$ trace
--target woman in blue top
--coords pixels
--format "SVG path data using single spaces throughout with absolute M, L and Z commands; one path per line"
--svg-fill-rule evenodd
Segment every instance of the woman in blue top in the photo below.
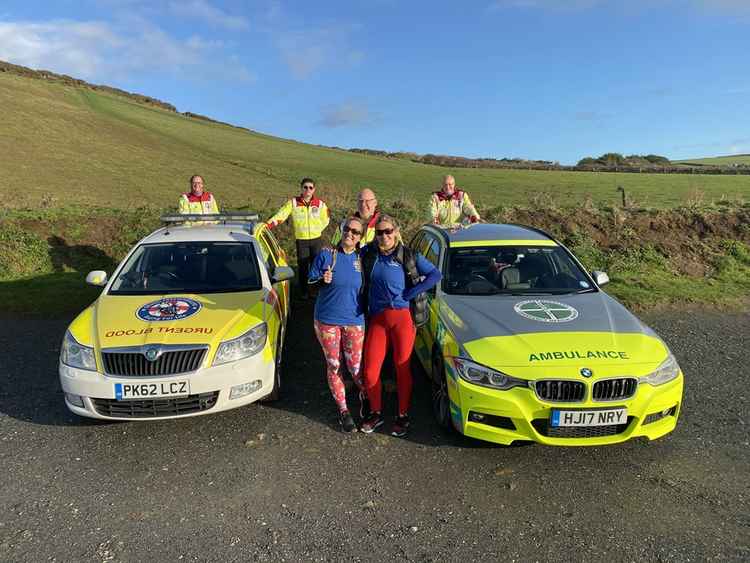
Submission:
M 398 401 L 398 414 L 392 428 L 391 434 L 398 437 L 406 435 L 409 425 L 408 413 L 412 386 L 410 363 L 416 332 L 410 309 L 410 302 L 420 294 L 434 287 L 441 279 L 441 273 L 434 265 L 421 255 L 404 246 L 400 240 L 398 225 L 392 217 L 382 214 L 375 226 L 375 240 L 361 251 L 365 280 L 365 290 L 368 308 L 368 326 L 365 347 L 365 359 L 364 378 L 370 405 L 371 413 L 361 425 L 362 432 L 370 433 L 382 424 L 381 407 L 382 402 L 380 372 L 388 347 L 392 348 L 393 358 L 396 369 Z
M 358 388 L 362 391 L 361 365 L 364 336 L 364 316 L 360 298 L 363 281 L 361 264 L 358 249 L 365 226 L 359 218 L 351 217 L 346 222 L 342 230 L 343 235 L 339 244 L 335 249 L 323 249 L 315 258 L 308 277 L 310 283 L 323 282 L 315 304 L 314 319 L 314 328 L 326 359 L 328 384 L 339 411 L 339 420 L 344 432 L 355 432 L 357 428 L 347 406 L 345 388 L 340 372 L 341 348 L 348 368 Z

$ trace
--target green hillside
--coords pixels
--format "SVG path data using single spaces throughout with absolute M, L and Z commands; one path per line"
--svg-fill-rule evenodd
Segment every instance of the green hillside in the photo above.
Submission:
M 127 208 L 143 205 L 169 206 L 186 187 L 188 175 L 201 173 L 224 207 L 248 206 L 261 208 L 272 206 L 297 189 L 297 181 L 306 174 L 318 180 L 323 198 L 350 193 L 363 186 L 372 186 L 383 200 L 405 197 L 419 201 L 438 185 L 442 175 L 453 171 L 460 185 L 471 192 L 480 207 L 529 203 L 543 191 L 570 205 L 590 197 L 596 202 L 615 203 L 621 199 L 616 187 L 621 184 L 636 204 L 664 208 L 695 200 L 748 199 L 750 184 L 747 177 L 473 169 L 451 169 L 324 148 L 276 138 L 194 118 L 135 102 L 122 96 L 4 73 L 0 75 L 0 105 L 3 109 L 0 133 L 0 165 L 5 179 L 0 186 L 0 195 L 12 208 L 61 207 L 72 203 Z
M 741 154 L 739 155 L 731 155 L 727 156 L 711 157 L 674 161 L 675 163 L 711 166 L 726 166 L 741 165 L 750 166 L 750 154 Z

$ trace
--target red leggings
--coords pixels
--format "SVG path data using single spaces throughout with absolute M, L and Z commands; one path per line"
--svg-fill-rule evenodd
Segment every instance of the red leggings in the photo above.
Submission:
M 412 376 L 410 366 L 410 359 L 414 344 L 416 331 L 409 309 L 387 309 L 370 318 L 367 327 L 366 333 L 364 363 L 364 383 L 372 411 L 380 412 L 382 408 L 381 369 L 389 345 L 391 346 L 396 370 L 399 415 L 406 415 L 409 409 L 412 386 Z

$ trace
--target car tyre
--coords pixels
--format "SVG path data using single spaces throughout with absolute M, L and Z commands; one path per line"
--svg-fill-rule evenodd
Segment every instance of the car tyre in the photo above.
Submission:
M 273 387 L 271 392 L 261 400 L 264 402 L 272 402 L 280 399 L 282 386 L 282 379 L 281 375 L 282 369 L 283 352 L 282 331 L 280 331 L 276 341 L 276 349 L 274 365 L 274 370 Z
M 432 361 L 432 404 L 433 414 L 440 427 L 445 431 L 450 432 L 454 430 L 450 409 L 450 402 L 443 358 L 437 350 L 434 350 Z

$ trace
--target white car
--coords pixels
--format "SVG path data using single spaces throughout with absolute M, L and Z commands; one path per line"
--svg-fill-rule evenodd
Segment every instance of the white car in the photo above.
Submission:
M 207 414 L 239 407 L 264 398 L 277 399 L 281 388 L 281 360 L 289 306 L 289 279 L 294 276 L 284 254 L 268 228 L 254 216 L 216 215 L 213 223 L 206 223 L 202 216 L 176 216 L 163 218 L 167 224 L 136 244 L 110 278 L 103 270 L 89 273 L 87 282 L 104 288 L 99 298 L 70 324 L 63 339 L 58 372 L 67 407 L 77 415 L 101 419 L 163 419 Z

